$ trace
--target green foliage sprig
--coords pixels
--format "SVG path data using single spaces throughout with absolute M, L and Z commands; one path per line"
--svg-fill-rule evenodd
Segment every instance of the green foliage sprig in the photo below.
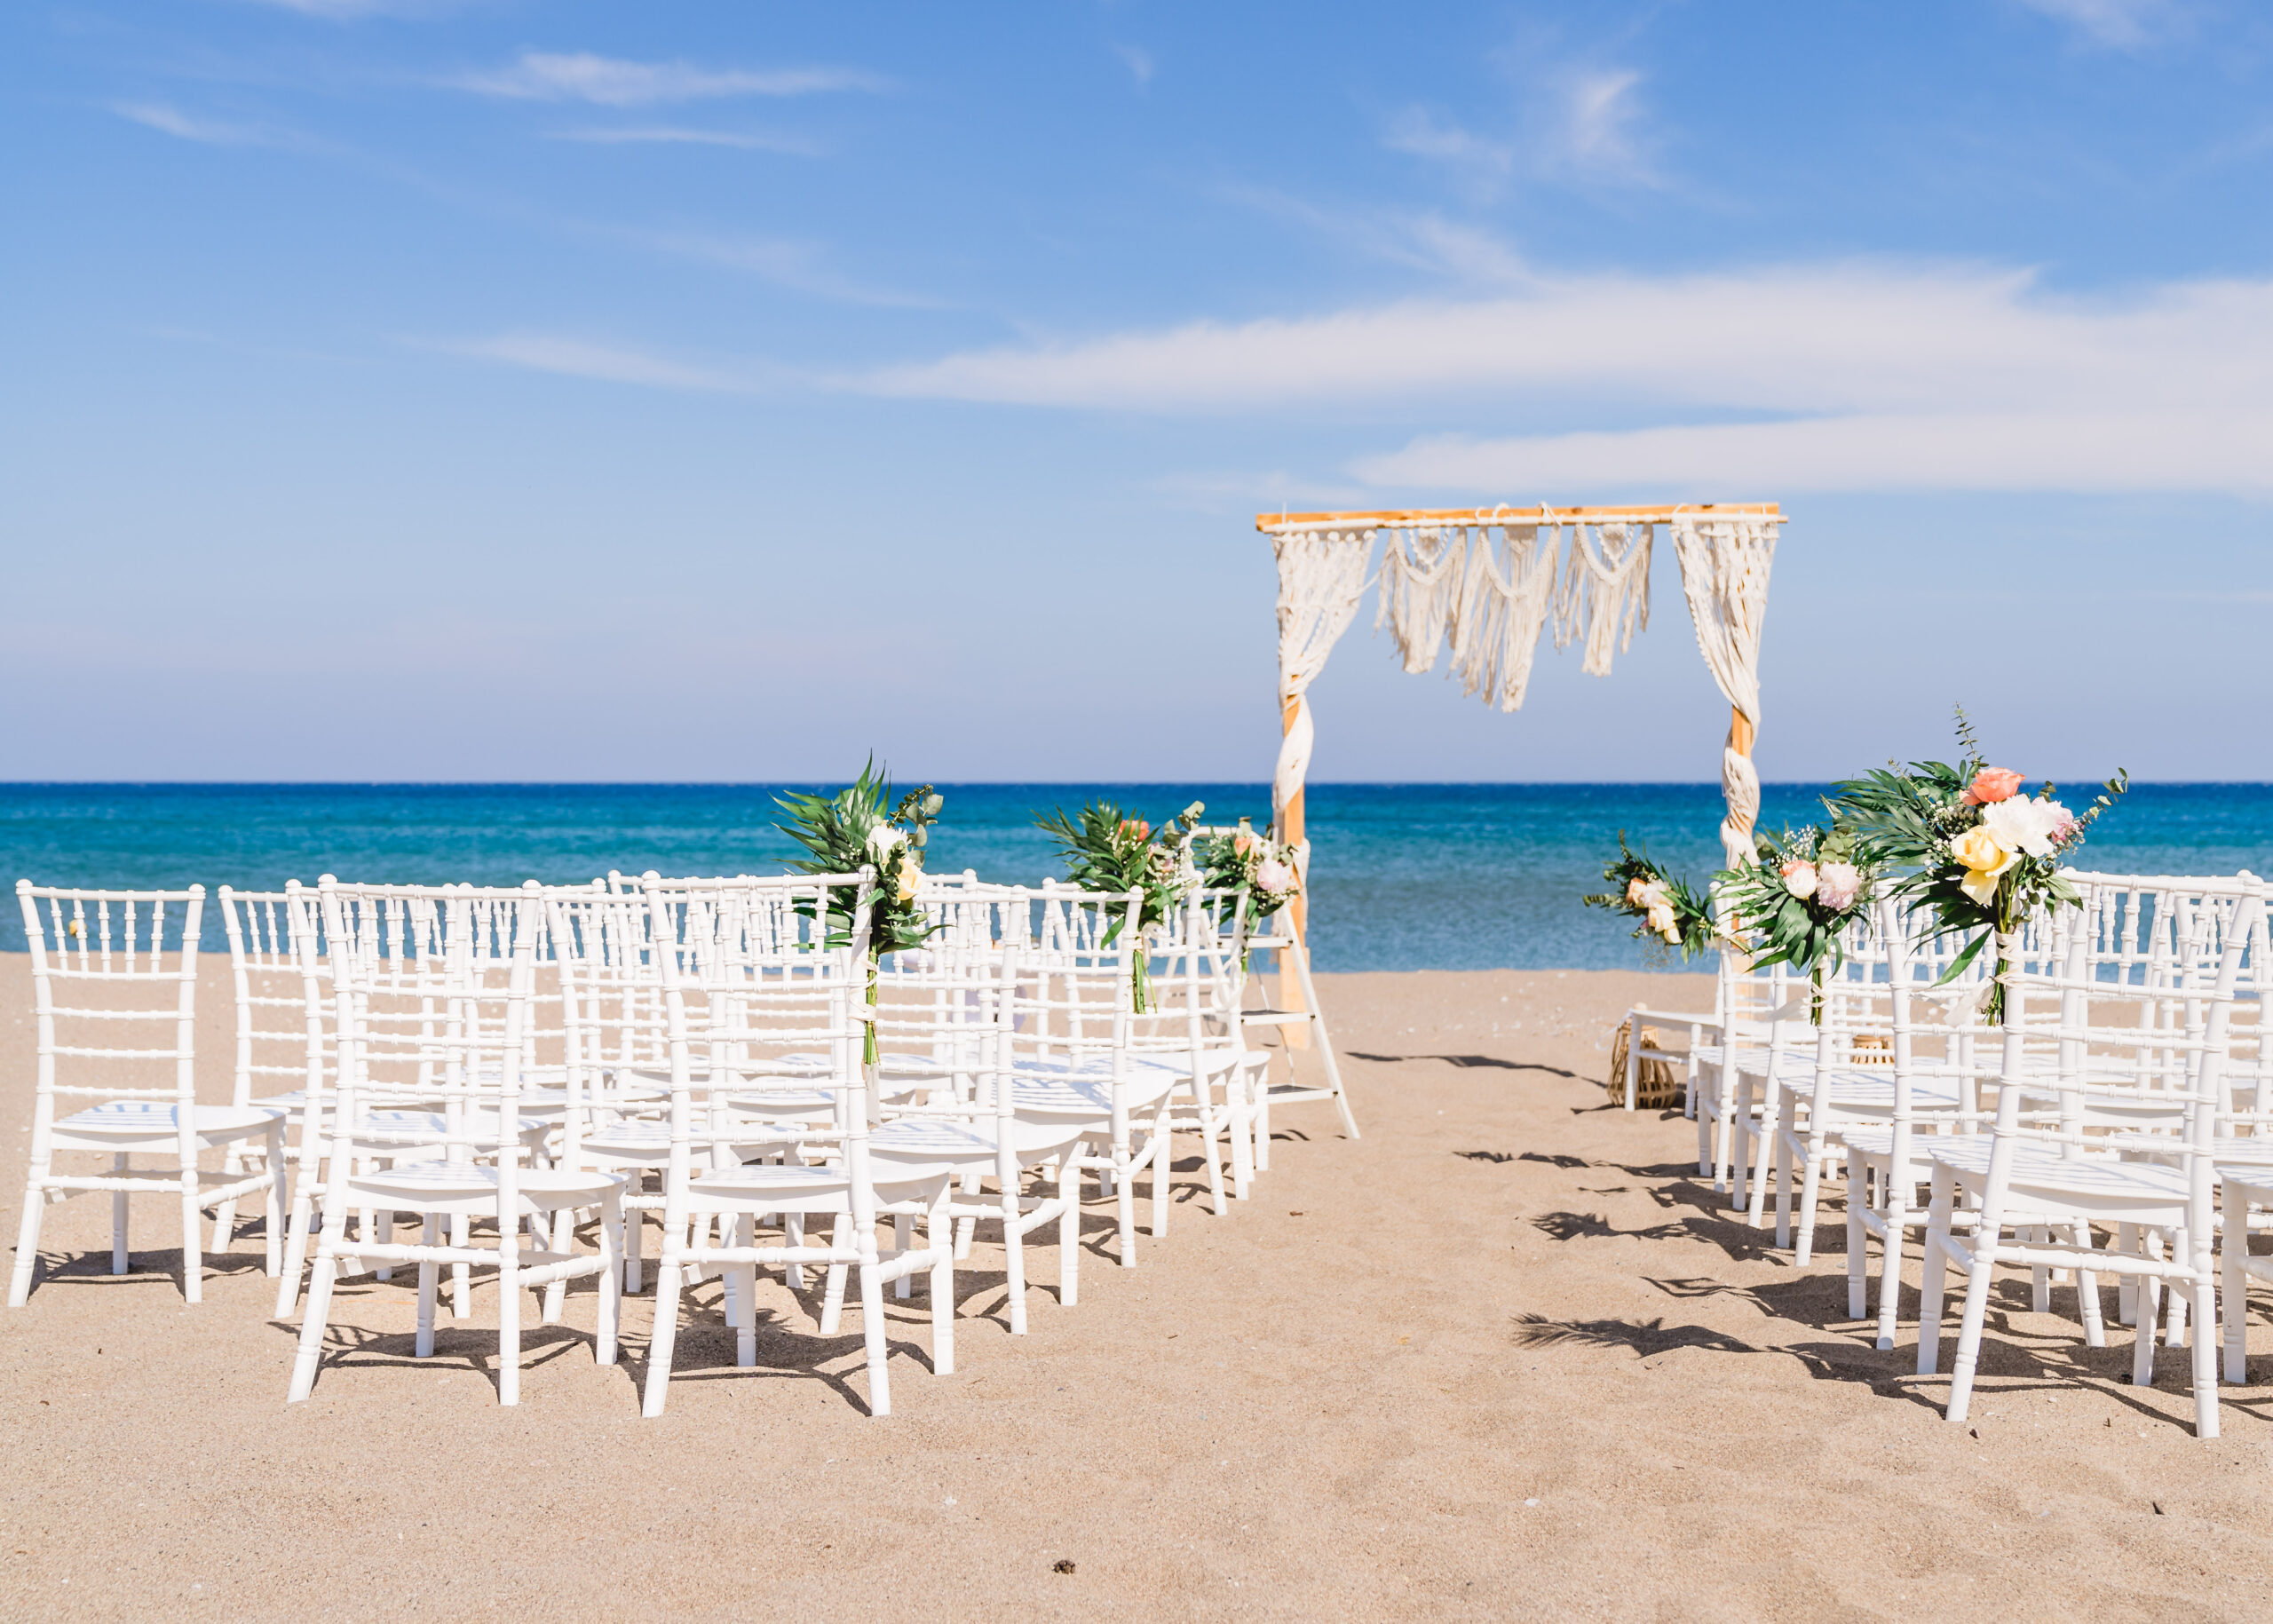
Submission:
M 1622 828 L 1618 834 L 1619 857 L 1604 866 L 1604 879 L 1612 887 L 1609 891 L 1581 896 L 1582 904 L 1625 915 L 1640 922 L 1631 934 L 1664 957 L 1677 950 L 1684 960 L 1707 951 L 1714 945 L 1718 932 L 1708 898 L 1701 896 L 1642 852 L 1629 849 Z
M 1141 935 L 1148 926 L 1166 921 L 1201 877 L 1193 860 L 1190 833 L 1204 811 L 1204 803 L 1193 802 L 1157 833 L 1147 820 L 1128 816 L 1113 802 L 1095 802 L 1083 806 L 1076 819 L 1057 809 L 1035 820 L 1035 826 L 1056 840 L 1070 880 L 1087 891 L 1125 894 L 1133 891 L 1142 893 L 1136 924 L 1141 938 L 1134 946 L 1135 1008 L 1137 1014 L 1148 1011 L 1148 966 Z M 1110 946 L 1119 938 L 1124 918 L 1116 915 L 1099 945 Z

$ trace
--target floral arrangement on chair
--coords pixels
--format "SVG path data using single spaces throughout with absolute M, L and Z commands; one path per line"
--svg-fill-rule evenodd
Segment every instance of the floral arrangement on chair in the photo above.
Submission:
M 1086 891 L 1119 893 L 1142 891 L 1134 956 L 1134 1010 L 1141 1014 L 1148 1011 L 1148 966 L 1141 933 L 1151 925 L 1167 920 L 1178 903 L 1200 880 L 1192 855 L 1191 832 L 1204 811 L 1204 804 L 1195 801 L 1157 833 L 1150 822 L 1126 815 L 1116 804 L 1096 801 L 1082 807 L 1076 820 L 1059 809 L 1035 820 L 1035 826 L 1056 841 L 1071 880 Z M 1099 945 L 1109 946 L 1117 939 L 1123 922 L 1117 917 Z
M 1824 972 L 1836 970 L 1843 961 L 1842 933 L 1871 900 L 1878 870 L 1864 853 L 1862 835 L 1834 809 L 1832 828 L 1810 825 L 1778 835 L 1757 831 L 1754 860 L 1717 874 L 1722 902 L 1732 912 L 1750 943 L 1754 970 L 1785 963 L 1808 974 L 1814 990 L 1810 1003 L 1810 1021 L 1820 1024 Z
M 1633 932 L 1635 939 L 1679 951 L 1684 960 L 1707 950 L 1713 945 L 1717 931 L 1708 902 L 1646 855 L 1628 848 L 1622 828 L 1619 833 L 1619 856 L 1604 867 L 1604 878 L 1613 889 L 1580 898 L 1584 906 L 1603 907 L 1641 921 Z
M 866 999 L 872 1008 L 877 1002 L 877 964 L 883 954 L 920 949 L 937 929 L 915 899 L 923 878 L 922 860 L 929 832 L 943 808 L 943 797 L 927 784 L 894 800 L 889 774 L 877 772 L 872 755 L 856 781 L 831 797 L 792 793 L 776 800 L 791 821 L 774 826 L 811 854 L 787 865 L 792 873 L 816 875 L 850 873 L 871 866 L 878 875 L 871 917 Z M 848 942 L 856 895 L 851 886 L 830 888 L 825 938 L 832 946 Z M 874 1023 L 867 1024 L 863 1058 L 872 1066 L 878 1059 Z
M 1247 892 L 1245 924 L 1250 927 L 1279 910 L 1302 891 L 1301 879 L 1294 849 L 1254 830 L 1248 819 L 1241 818 L 1234 833 L 1209 836 L 1200 844 L 1199 863 L 1202 885 L 1210 890 L 1243 890 Z
M 1944 930 L 1979 931 L 1940 978 L 1944 984 L 1962 972 L 1993 939 L 2007 935 L 2042 908 L 2080 902 L 2079 892 L 2058 871 L 2062 859 L 2083 843 L 2089 828 L 2128 788 L 2127 772 L 2119 769 L 2080 815 L 2062 804 L 2049 780 L 2033 796 L 2023 794 L 2023 774 L 1986 762 L 1968 718 L 1959 707 L 1956 731 L 1962 751 L 1959 763 L 1920 762 L 1876 771 L 1837 787 L 1841 805 L 1852 809 L 1864 827 L 1864 846 L 1873 862 L 1913 870 L 1894 885 L 1894 894 L 1929 909 Z M 2003 1018 L 2002 976 L 2009 965 L 2000 955 L 1982 1009 L 1992 1025 Z

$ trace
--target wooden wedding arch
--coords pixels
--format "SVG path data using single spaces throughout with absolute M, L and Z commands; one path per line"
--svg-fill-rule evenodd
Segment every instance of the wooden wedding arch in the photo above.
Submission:
M 1371 587 L 1378 586 L 1375 626 L 1390 630 L 1407 672 L 1430 671 L 1445 650 L 1464 690 L 1508 712 L 1521 708 L 1538 639 L 1551 622 L 1557 648 L 1582 642 L 1584 671 L 1604 676 L 1648 620 L 1650 558 L 1659 526 L 1667 529 L 1679 561 L 1685 596 L 1706 664 L 1732 709 L 1721 774 L 1726 808 L 1719 834 L 1731 863 L 1750 853 L 1761 787 L 1751 757 L 1760 722 L 1758 659 L 1770 568 L 1783 517 L 1776 503 L 1622 507 L 1516 507 L 1258 514 L 1255 527 L 1271 538 L 1279 569 L 1279 699 L 1284 735 L 1272 784 L 1277 838 L 1304 847 L 1303 791 L 1315 729 L 1306 693 Z M 1297 899 L 1294 928 L 1304 931 L 1307 908 Z M 1371 573 L 1375 542 L 1383 543 L 1377 573 Z

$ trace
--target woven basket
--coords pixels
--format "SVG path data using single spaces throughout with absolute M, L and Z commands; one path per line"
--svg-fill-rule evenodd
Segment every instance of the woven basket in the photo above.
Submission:
M 1644 1109 L 1667 1109 L 1681 1103 L 1682 1077 L 1669 1060 L 1648 1058 L 1651 1052 L 1662 1050 L 1652 1029 L 1643 1028 L 1639 1041 L 1643 1055 L 1637 1067 L 1636 1106 Z M 1614 1103 L 1623 1105 L 1631 1023 L 1630 1018 L 1616 1030 L 1605 1085 Z

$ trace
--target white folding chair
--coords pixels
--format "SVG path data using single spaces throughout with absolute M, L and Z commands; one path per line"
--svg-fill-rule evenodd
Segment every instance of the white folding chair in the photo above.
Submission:
M 127 891 L 42 888 L 20 879 L 17 886 L 31 956 L 36 1038 L 36 1070 L 30 1155 L 9 1306 L 24 1306 L 32 1287 L 44 1207 L 93 1190 L 112 1192 L 112 1273 L 129 1272 L 128 1203 L 133 1194 L 170 1194 L 178 1200 L 182 1225 L 182 1290 L 188 1303 L 202 1300 L 202 1212 L 254 1193 L 263 1194 L 266 1210 L 265 1271 L 276 1273 L 282 1228 L 276 1192 L 282 1155 L 282 1112 L 261 1107 L 200 1105 L 194 1088 L 194 1007 L 203 887 L 179 891 Z M 265 1166 L 205 1184 L 199 1167 L 201 1154 L 251 1139 L 262 1142 Z M 111 1165 L 100 1173 L 66 1173 L 54 1167 L 58 1153 L 106 1154 Z M 139 1041 L 152 1026 L 171 1027 L 171 1042 Z M 58 1099 L 96 1102 L 58 1117 Z M 133 1166 L 137 1155 L 159 1157 L 157 1165 Z

